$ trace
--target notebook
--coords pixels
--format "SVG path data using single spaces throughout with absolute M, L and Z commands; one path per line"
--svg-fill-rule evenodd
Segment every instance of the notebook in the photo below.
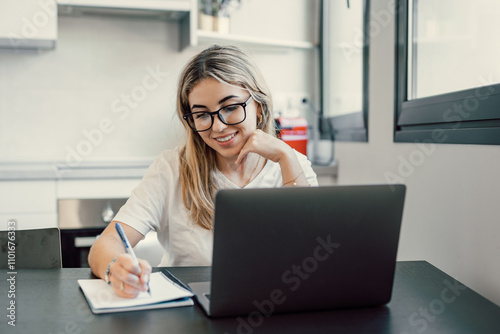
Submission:
M 217 193 L 215 203 L 213 259 L 210 282 L 195 282 L 189 284 L 207 315 L 214 317 L 243 315 L 267 317 L 274 313 L 374 306 L 383 305 L 391 299 L 398 243 L 405 196 L 405 186 L 392 184 L 318 187 L 288 187 L 268 189 L 240 189 L 221 190 Z
M 78 283 L 84 294 L 93 313 L 97 314 L 151 309 L 168 308 L 194 305 L 191 298 L 193 295 L 190 291 L 171 279 L 161 272 L 156 272 L 151 274 L 149 283 L 150 287 L 151 295 L 147 292 L 142 292 L 135 298 L 126 298 L 118 297 L 113 291 L 111 286 L 101 279 L 79 279 Z

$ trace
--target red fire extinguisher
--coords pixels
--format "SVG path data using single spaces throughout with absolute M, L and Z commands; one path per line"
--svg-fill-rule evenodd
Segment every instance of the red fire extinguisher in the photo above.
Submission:
M 279 132 L 278 137 L 288 144 L 291 147 L 302 154 L 307 155 L 307 122 L 305 118 L 301 117 L 287 117 L 281 116 L 277 118 L 278 127 L 280 131 Z

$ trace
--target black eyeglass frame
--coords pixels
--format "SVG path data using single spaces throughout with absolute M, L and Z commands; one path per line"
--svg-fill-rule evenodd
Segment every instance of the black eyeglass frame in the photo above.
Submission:
M 197 132 L 201 132 L 210 130 L 214 123 L 214 117 L 216 114 L 221 122 L 227 125 L 234 125 L 239 124 L 246 120 L 246 107 L 253 97 L 251 94 L 250 97 L 244 102 L 240 103 L 236 103 L 224 106 L 217 110 L 212 112 L 208 111 L 198 112 L 189 113 L 182 116 L 182 117 L 187 123 L 193 131 Z M 221 115 L 220 111 L 224 109 L 233 106 L 243 106 L 244 115 L 243 119 L 239 122 L 235 123 L 227 123 Z M 198 130 L 193 127 L 189 121 L 187 117 L 192 117 L 197 114 L 209 114 L 211 117 L 211 125 L 206 129 L 202 130 Z

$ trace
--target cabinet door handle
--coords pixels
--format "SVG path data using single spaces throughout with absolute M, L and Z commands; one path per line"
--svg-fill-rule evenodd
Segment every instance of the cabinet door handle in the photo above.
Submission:
M 74 240 L 74 246 L 78 248 L 80 248 L 91 247 L 98 237 L 99 236 L 92 236 L 90 237 L 76 237 Z

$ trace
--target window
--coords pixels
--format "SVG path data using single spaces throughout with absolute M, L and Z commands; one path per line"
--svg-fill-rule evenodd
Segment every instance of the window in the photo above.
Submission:
M 425 141 L 439 143 L 484 144 L 500 144 L 500 55 L 500 39 L 497 32 L 500 31 L 500 22 L 497 17 L 500 12 L 500 1 L 494 0 L 455 0 L 400 0 L 398 9 L 396 55 L 397 53 L 396 76 L 397 74 L 395 142 L 412 142 Z
M 322 123 L 321 127 L 323 135 L 330 133 L 336 141 L 367 141 L 367 112 L 368 91 L 367 87 L 368 63 L 368 34 L 366 30 L 368 14 L 368 0 L 351 0 L 337 1 L 323 0 L 322 5 L 322 72 Z

